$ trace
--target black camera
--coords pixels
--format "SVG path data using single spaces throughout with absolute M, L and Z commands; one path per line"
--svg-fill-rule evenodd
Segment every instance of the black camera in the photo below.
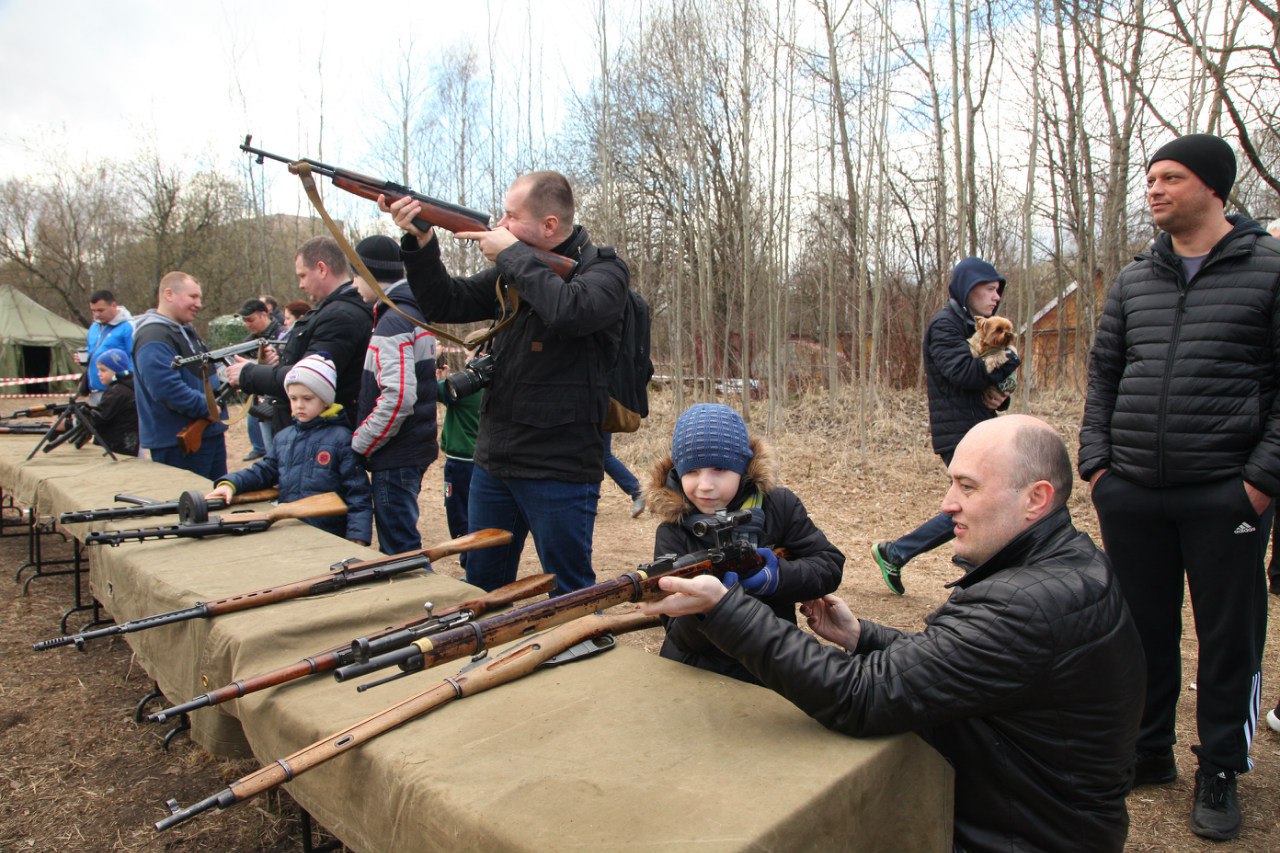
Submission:
M 453 403 L 474 393 L 479 390 L 489 386 L 492 382 L 496 363 L 493 353 L 487 353 L 468 361 L 461 370 L 450 375 L 445 380 L 445 394 L 449 403 Z

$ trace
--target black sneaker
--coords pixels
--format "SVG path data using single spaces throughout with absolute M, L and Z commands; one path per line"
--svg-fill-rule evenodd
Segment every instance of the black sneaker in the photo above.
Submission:
M 882 542 L 872 546 L 871 551 L 873 558 L 881 570 L 884 581 L 896 595 L 902 595 L 906 592 L 901 577 L 901 567 L 894 564 L 887 559 L 889 542 Z
M 1172 746 L 1162 751 L 1154 752 L 1139 752 L 1135 755 L 1133 787 L 1149 785 L 1160 785 L 1172 783 L 1177 780 L 1177 770 Z
M 1231 840 L 1239 834 L 1241 823 L 1241 814 L 1238 802 L 1235 774 L 1220 773 L 1212 776 L 1197 769 L 1195 780 L 1195 789 L 1190 824 L 1195 835 L 1214 840 Z

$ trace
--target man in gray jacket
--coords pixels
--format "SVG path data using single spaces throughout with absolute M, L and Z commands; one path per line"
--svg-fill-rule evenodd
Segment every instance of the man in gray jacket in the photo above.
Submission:
M 1172 783 L 1178 777 L 1173 750 L 1176 712 L 1182 677 L 1181 649 L 1184 584 L 1189 588 L 1198 643 L 1196 776 L 1190 827 L 1199 836 L 1217 840 L 1235 838 L 1241 825 L 1235 778 L 1251 769 L 1250 749 L 1260 711 L 1261 663 L 1267 613 L 1264 555 L 1272 519 L 1272 498 L 1280 492 L 1280 301 L 1280 243 L 1252 220 L 1223 213 L 1236 173 L 1235 155 L 1225 140 L 1203 133 L 1178 138 L 1156 151 L 1147 165 L 1147 200 L 1160 233 L 1150 247 L 1119 273 L 1109 295 L 1091 354 L 1086 405 L 1080 436 L 1079 473 L 1090 483 L 1105 545 L 1141 635 L 1147 663 L 1147 694 L 1135 761 L 1135 785 Z
M 705 612 L 700 631 L 763 682 L 830 729 L 858 736 L 916 731 L 949 760 L 955 769 L 955 850 L 970 851 L 1122 851 L 1129 826 L 1125 803 L 1144 686 L 1140 640 L 1105 556 L 1072 525 L 1066 505 L 1072 482 L 1071 462 L 1062 439 L 1044 421 L 1014 414 L 977 424 L 959 444 L 949 467 L 951 486 L 940 508 L 954 520 L 956 562 L 967 570 L 949 599 L 927 619 L 923 632 L 907 633 L 856 618 L 834 594 L 800 606 L 812 630 L 839 647 L 825 646 L 795 626 L 776 618 L 763 603 L 709 575 L 691 579 L 662 578 L 660 587 L 673 595 L 644 607 L 647 612 L 678 616 Z

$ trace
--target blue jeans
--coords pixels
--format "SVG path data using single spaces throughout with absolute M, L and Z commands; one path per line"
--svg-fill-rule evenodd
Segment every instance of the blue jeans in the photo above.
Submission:
M 941 513 L 927 521 L 909 533 L 888 544 L 885 555 L 889 561 L 900 568 L 919 555 L 935 549 L 954 539 L 954 524 L 950 515 Z M 939 455 L 944 466 L 949 466 L 954 450 Z
M 458 538 L 468 533 L 468 505 L 471 479 L 474 466 L 473 462 L 446 458 L 443 474 L 444 486 L 444 505 L 449 533 L 452 538 Z M 463 553 L 458 555 L 460 565 L 466 570 L 470 553 Z
M 259 456 L 264 456 L 268 450 L 263 436 L 264 426 L 253 414 L 246 415 L 247 432 L 252 451 Z
M 561 594 L 593 585 L 596 581 L 591 562 L 593 530 L 599 497 L 599 483 L 573 483 L 561 481 L 494 477 L 479 466 L 475 466 L 471 483 L 469 506 L 469 526 L 472 531 L 488 528 L 510 530 L 514 538 L 509 545 L 473 551 L 466 567 L 466 581 L 489 592 L 515 580 L 525 539 L 531 532 L 543 570 L 557 575 L 557 588 L 553 594 Z
M 370 472 L 375 525 L 377 533 L 379 550 L 384 554 L 395 554 L 422 549 L 421 537 L 417 527 L 419 516 L 418 498 L 425 467 L 405 466 Z
M 149 449 L 153 461 L 173 467 L 191 471 L 212 480 L 224 477 L 227 473 L 225 439 L 224 432 L 212 437 L 204 436 L 199 450 L 190 454 L 184 453 L 179 445 L 169 447 Z
M 611 451 L 612 433 L 605 432 L 604 437 L 604 469 L 606 473 L 630 498 L 634 499 L 640 496 L 641 488 L 637 479 L 621 460 L 614 456 Z

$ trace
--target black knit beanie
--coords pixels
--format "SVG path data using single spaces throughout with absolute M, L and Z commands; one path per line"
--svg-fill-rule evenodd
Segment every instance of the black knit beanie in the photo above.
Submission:
M 374 235 L 361 240 L 356 246 L 356 252 L 379 282 L 394 282 L 404 277 L 404 269 L 398 244 L 392 239 L 383 235 Z
M 1154 163 L 1163 160 L 1172 160 L 1184 165 L 1200 178 L 1225 204 L 1236 177 L 1236 157 L 1229 144 L 1219 137 L 1208 134 L 1190 134 L 1178 138 L 1159 148 L 1147 163 L 1148 171 Z

